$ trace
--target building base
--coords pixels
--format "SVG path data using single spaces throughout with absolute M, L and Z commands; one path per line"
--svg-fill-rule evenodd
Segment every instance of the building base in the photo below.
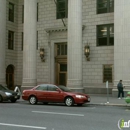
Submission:
M 85 93 L 84 88 L 68 88 L 70 89 L 74 92 Z
M 107 88 L 103 87 L 96 87 L 98 88 L 94 87 L 84 87 L 85 93 L 88 94 L 107 94 Z M 112 88 L 108 88 L 109 92 L 109 94 L 112 94 Z
M 114 88 L 113 90 L 112 88 L 112 96 L 114 97 L 118 97 L 118 89 Z M 127 95 L 127 91 L 128 93 L 130 90 L 130 89 L 124 89 L 124 97 L 128 96 Z M 121 94 L 121 96 L 122 96 L 122 95 Z

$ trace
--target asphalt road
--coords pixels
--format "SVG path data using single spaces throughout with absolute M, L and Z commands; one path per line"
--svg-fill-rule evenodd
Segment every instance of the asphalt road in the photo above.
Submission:
M 4 103 L 0 103 L 0 130 L 44 130 L 42 129 L 49 130 L 119 130 L 118 125 L 117 127 L 118 121 L 119 119 L 123 119 L 126 121 L 130 120 L 130 108 L 125 107 L 105 106 L 93 106 L 85 105 L 81 107 L 74 106 L 72 107 L 68 107 L 62 104 L 53 104 L 45 105 L 41 104 L 35 105 L 31 105 L 27 102 L 20 102 L 20 101 L 16 103 L 10 103 L 8 102 Z M 130 129 L 130 127 L 128 128 L 125 129 Z

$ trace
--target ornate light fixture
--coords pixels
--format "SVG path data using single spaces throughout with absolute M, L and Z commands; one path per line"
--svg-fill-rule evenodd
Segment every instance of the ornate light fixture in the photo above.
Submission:
M 90 56 L 90 49 L 89 45 L 86 45 L 84 48 L 84 54 L 86 57 L 87 61 L 90 61 L 89 54 Z
M 44 56 L 44 48 L 40 48 L 40 56 L 42 61 L 45 61 Z

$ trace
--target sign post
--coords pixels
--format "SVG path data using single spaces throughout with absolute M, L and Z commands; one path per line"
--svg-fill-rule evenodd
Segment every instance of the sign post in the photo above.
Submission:
M 109 92 L 108 81 L 106 81 L 107 94 L 107 103 L 109 103 Z

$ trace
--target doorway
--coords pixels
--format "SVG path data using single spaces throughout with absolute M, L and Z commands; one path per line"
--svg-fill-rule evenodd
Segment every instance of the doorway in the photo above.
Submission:
M 56 84 L 61 85 L 62 85 L 66 86 L 67 82 L 67 43 L 59 43 L 55 44 L 55 68 L 56 80 Z
M 7 86 L 10 90 L 14 90 L 14 66 L 12 65 L 8 65 L 7 69 L 6 70 L 6 82 Z
M 58 76 L 57 74 L 58 78 L 58 83 L 59 85 L 63 85 L 66 86 L 67 78 L 67 64 L 63 63 L 58 63 Z

